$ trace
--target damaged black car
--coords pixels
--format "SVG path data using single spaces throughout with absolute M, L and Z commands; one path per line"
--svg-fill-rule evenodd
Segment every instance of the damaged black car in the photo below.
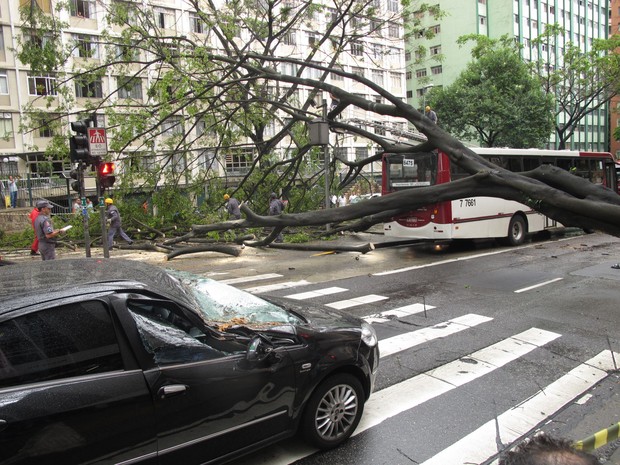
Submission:
M 39 463 L 155 463 L 159 464 L 222 463 L 298 433 L 314 447 L 325 449 L 338 446 L 352 434 L 360 420 L 365 403 L 372 391 L 379 358 L 377 340 L 373 327 L 358 319 L 330 309 L 306 307 L 284 299 L 269 301 L 204 277 L 120 259 L 72 259 L 18 264 L 0 269 L 0 462 L 16 464 Z

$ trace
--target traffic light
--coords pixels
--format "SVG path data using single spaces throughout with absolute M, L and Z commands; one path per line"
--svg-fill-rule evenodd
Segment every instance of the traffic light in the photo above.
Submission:
M 90 119 L 87 119 L 71 122 L 71 130 L 77 133 L 70 137 L 70 158 L 72 162 L 82 162 L 80 161 L 90 162 L 91 158 L 88 134 L 87 135 Z
M 114 173 L 115 167 L 114 163 L 110 162 L 103 162 L 98 165 L 98 172 L 99 182 L 102 189 L 112 187 L 115 181 L 115 177 Z
M 70 178 L 74 180 L 71 182 L 71 186 L 72 190 L 76 192 L 81 193 L 81 185 L 79 177 L 79 171 L 75 169 L 70 171 Z

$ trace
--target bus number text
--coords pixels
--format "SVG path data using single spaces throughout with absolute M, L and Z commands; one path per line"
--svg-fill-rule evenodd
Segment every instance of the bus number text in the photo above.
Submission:
M 460 199 L 460 206 L 463 207 L 475 207 L 476 205 L 476 199 Z

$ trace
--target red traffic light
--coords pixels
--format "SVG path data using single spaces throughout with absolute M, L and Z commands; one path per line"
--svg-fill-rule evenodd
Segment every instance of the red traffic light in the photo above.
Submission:
M 115 166 L 115 164 L 110 162 L 105 162 L 100 165 L 99 172 L 101 175 L 106 176 L 114 174 Z

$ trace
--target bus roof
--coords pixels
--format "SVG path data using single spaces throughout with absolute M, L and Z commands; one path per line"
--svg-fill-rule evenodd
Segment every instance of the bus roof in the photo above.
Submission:
M 527 149 L 505 148 L 501 148 L 493 147 L 489 148 L 483 147 L 469 147 L 471 150 L 480 155 L 496 155 L 543 156 L 555 157 L 559 156 L 572 157 L 579 157 L 602 156 L 611 158 L 611 154 L 607 152 L 582 152 L 574 150 L 563 150 L 541 149 L 535 149 L 531 148 Z

